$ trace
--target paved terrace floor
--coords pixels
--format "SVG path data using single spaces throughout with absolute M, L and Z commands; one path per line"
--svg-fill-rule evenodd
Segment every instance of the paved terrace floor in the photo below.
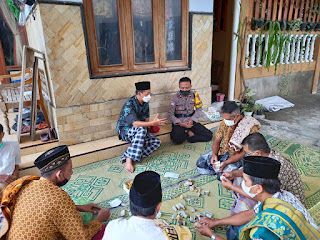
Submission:
M 286 140 L 293 141 L 301 144 L 315 149 L 320 150 L 320 93 L 312 95 L 312 94 L 289 97 L 286 99 L 296 105 L 294 107 L 281 110 L 277 112 L 265 112 L 266 120 L 261 121 L 262 125 L 261 132 L 277 137 L 281 139 Z

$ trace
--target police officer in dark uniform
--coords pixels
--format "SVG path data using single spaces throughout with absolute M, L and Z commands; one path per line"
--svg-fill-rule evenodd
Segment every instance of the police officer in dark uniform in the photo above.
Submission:
M 200 116 L 202 104 L 199 95 L 195 92 L 190 90 L 192 86 L 190 78 L 186 77 L 180 78 L 179 85 L 180 91 L 171 98 L 168 114 L 169 119 L 172 121 L 172 130 L 170 135 L 173 142 L 177 144 L 181 144 L 186 140 L 191 143 L 200 142 L 209 142 L 212 138 L 212 132 L 198 122 Z

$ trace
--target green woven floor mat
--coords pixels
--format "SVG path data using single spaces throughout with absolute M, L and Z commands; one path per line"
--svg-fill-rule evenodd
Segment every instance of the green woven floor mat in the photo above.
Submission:
M 172 143 L 163 144 L 159 149 L 150 156 L 144 159 L 136 165 L 136 171 L 132 174 L 125 172 L 125 165 L 119 164 L 120 156 L 73 169 L 75 170 L 72 178 L 64 188 L 73 199 L 86 198 L 104 208 L 109 208 L 109 202 L 115 198 L 119 198 L 126 203 L 129 201 L 128 196 L 123 189 L 123 183 L 128 180 L 133 179 L 135 175 L 143 171 L 149 170 L 153 170 L 159 173 L 161 177 L 163 192 L 163 203 L 160 210 L 162 213 L 162 218 L 173 224 L 177 224 L 177 221 L 171 218 L 175 211 L 172 209 L 172 205 L 180 202 L 186 206 L 186 213 L 192 216 L 205 211 L 209 211 L 214 214 L 214 218 L 222 218 L 230 215 L 230 209 L 233 203 L 232 193 L 223 188 L 220 182 L 216 180 L 216 176 L 199 175 L 196 166 L 197 159 L 212 148 L 212 141 L 207 143 L 201 143 L 176 145 Z M 320 152 L 292 142 L 282 140 L 266 135 L 266 139 L 271 147 L 277 150 L 290 160 L 299 169 L 305 188 L 308 209 L 320 202 L 320 192 L 318 183 L 320 180 L 319 167 Z M 190 191 L 185 186 L 179 187 L 178 183 L 182 182 L 188 178 L 192 178 L 200 186 L 201 190 L 209 190 L 211 195 L 198 197 L 196 193 Z M 187 218 L 186 223 L 193 234 L 193 239 L 208 239 L 199 235 L 195 230 L 192 223 Z M 178 179 L 164 178 L 163 176 L 165 172 L 173 172 L 181 174 Z M 118 218 L 119 214 L 122 209 L 130 209 L 126 206 L 113 210 L 110 219 L 111 220 Z M 171 200 L 170 197 L 178 194 L 182 194 L 185 200 L 189 196 L 193 197 L 192 201 L 186 201 L 177 197 Z M 225 236 L 226 226 L 222 226 L 215 229 L 221 236 Z M 320 218 L 319 214 L 314 214 L 315 220 L 319 223 Z M 196 213 L 190 212 L 191 208 L 196 208 Z

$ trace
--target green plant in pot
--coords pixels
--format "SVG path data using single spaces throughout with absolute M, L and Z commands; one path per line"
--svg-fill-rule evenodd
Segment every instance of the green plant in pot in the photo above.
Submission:
M 288 22 L 287 23 L 287 30 L 292 31 L 299 31 L 300 29 L 301 24 L 303 23 L 301 19 L 299 17 L 298 19 L 292 20 Z
M 257 115 L 263 115 L 264 111 L 263 105 L 261 104 L 255 104 L 254 107 L 254 113 Z
M 251 25 L 252 30 L 256 30 L 261 29 L 265 21 L 265 19 L 261 18 L 256 19 L 252 18 Z
M 306 26 L 306 30 L 310 32 L 310 31 L 314 30 L 316 25 L 314 25 L 316 24 L 312 22 L 308 22 Z
M 281 31 L 284 31 L 282 30 L 286 29 L 287 23 L 282 20 L 280 21 L 279 22 L 279 23 Z
M 255 101 L 255 100 L 254 96 L 253 96 L 256 92 L 252 90 L 249 87 L 244 94 L 244 96 L 242 102 L 243 104 L 247 103 L 248 104 L 254 105 Z
M 300 30 L 302 31 L 306 30 L 307 23 L 306 22 L 302 22 L 300 26 Z
M 275 65 L 275 72 L 276 74 L 278 64 L 280 61 L 280 57 L 282 50 L 285 45 L 286 42 L 290 41 L 290 34 L 283 34 L 281 30 L 281 28 L 279 22 L 267 21 L 261 30 L 261 35 L 265 34 L 268 38 L 266 49 L 266 51 L 262 51 L 262 43 L 259 44 L 260 52 L 264 52 L 264 54 L 261 54 L 259 62 L 263 58 L 265 62 L 265 68 L 269 69 L 271 65 Z M 267 31 L 267 27 L 268 25 L 268 29 Z M 262 37 L 259 38 L 262 39 Z
M 313 6 L 312 13 L 311 19 L 312 17 L 312 19 L 318 15 L 320 15 L 319 0 L 316 0 L 316 1 Z M 315 27 L 314 25 L 314 30 L 319 31 L 320 29 L 320 23 L 319 21 L 314 23 Z
M 246 103 L 242 103 L 241 106 L 241 113 L 245 116 L 252 116 L 254 109 L 254 104 Z

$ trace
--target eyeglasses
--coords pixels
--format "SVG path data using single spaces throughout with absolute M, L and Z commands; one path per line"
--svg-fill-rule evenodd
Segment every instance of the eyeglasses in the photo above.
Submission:
M 258 150 L 250 152 L 249 153 L 245 153 L 245 157 L 247 157 L 251 155 L 252 154 L 256 153 Z

